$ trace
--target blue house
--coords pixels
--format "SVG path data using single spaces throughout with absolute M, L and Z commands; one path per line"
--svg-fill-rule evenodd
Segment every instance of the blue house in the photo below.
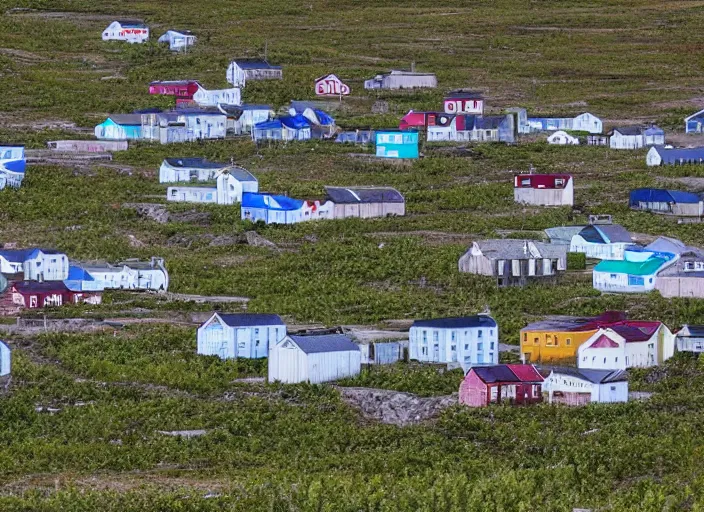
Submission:
M 8 345 L 1 341 L 0 342 L 0 377 L 3 377 L 9 375 L 11 371 L 11 351 Z
M 225 314 L 215 313 L 197 330 L 197 353 L 203 355 L 214 355 L 224 359 L 246 358 L 248 359 L 263 358 L 268 356 L 269 348 L 277 343 L 286 336 L 286 327 L 279 315 L 271 314 Z
M 21 184 L 25 174 L 26 161 L 24 151 L 24 146 L 18 145 L 0 145 L 0 190 L 6 187 L 18 188 Z
M 241 219 L 256 222 L 261 220 L 268 224 L 274 223 L 283 224 L 292 224 L 300 221 L 301 212 L 305 201 L 284 196 L 259 193 L 244 193 L 242 198 L 241 211 Z
M 312 137 L 311 122 L 301 114 L 291 115 L 283 116 L 276 119 L 255 124 L 251 134 L 254 141 L 269 140 L 278 140 L 282 141 L 299 140 L 308 140 Z
M 102 280 L 97 280 L 86 270 L 78 266 L 70 265 L 69 267 L 68 278 L 64 280 L 64 285 L 70 290 L 75 292 L 94 291 L 104 291 L 104 284 Z
M 701 110 L 686 118 L 685 119 L 685 125 L 686 133 L 700 133 L 704 132 L 704 110 Z
M 142 138 L 142 114 L 112 114 L 104 122 L 96 126 L 94 131 L 96 138 L 103 140 L 132 140 Z
M 649 211 L 656 213 L 680 216 L 685 217 L 700 217 L 704 216 L 704 199 L 698 194 L 683 191 L 648 188 L 642 188 L 631 191 L 629 199 L 629 207 L 636 210 Z
M 422 362 L 445 363 L 458 363 L 464 368 L 480 365 L 494 365 L 499 363 L 498 325 L 490 315 L 481 314 L 473 316 L 415 321 L 409 331 L 409 348 L 410 358 Z
M 384 158 L 405 159 L 414 159 L 419 157 L 419 135 L 417 131 L 384 130 L 380 130 L 375 132 L 376 152 L 376 156 Z

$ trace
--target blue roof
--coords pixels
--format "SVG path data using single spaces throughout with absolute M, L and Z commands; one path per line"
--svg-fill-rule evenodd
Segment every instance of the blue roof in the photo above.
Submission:
M 259 208 L 271 210 L 288 211 L 298 210 L 303 206 L 304 201 L 284 196 L 259 193 L 243 193 L 242 202 L 241 206 L 244 208 Z
M 0 250 L 0 256 L 10 262 L 21 263 L 36 256 L 39 252 L 46 254 L 63 254 L 62 252 L 51 249 L 29 248 L 27 249 Z
M 678 203 L 698 203 L 702 200 L 698 194 L 683 191 L 649 188 L 642 188 L 631 191 L 630 195 L 629 206 L 636 206 L 640 202 L 655 202 Z
M 241 69 L 281 69 L 281 66 L 274 66 L 263 60 L 234 60 L 233 62 L 237 64 Z
M 278 315 L 274 314 L 257 314 L 253 313 L 235 314 L 222 314 L 218 313 L 218 315 L 228 326 L 235 327 L 261 326 L 276 325 L 284 325 L 284 323 Z
M 345 335 L 335 334 L 333 335 L 295 336 L 289 336 L 305 354 L 328 352 L 336 352 L 359 351 L 359 347 L 354 343 Z
M 497 325 L 496 321 L 491 317 L 487 315 L 473 315 L 475 316 L 463 317 L 456 317 L 414 321 L 412 327 L 450 328 L 464 328 L 487 327 L 496 327 Z
M 308 128 L 310 127 L 310 123 L 304 116 L 300 114 L 296 114 L 295 116 L 283 116 L 279 119 L 282 124 L 288 128 L 298 130 Z
M 320 124 L 324 126 L 334 125 L 335 124 L 335 120 L 330 115 L 325 112 L 321 110 L 314 109 L 314 113 L 315 113 L 318 119 Z
M 704 147 L 686 148 L 666 148 L 663 146 L 654 146 L 653 149 L 658 153 L 662 160 L 662 163 L 667 164 L 673 164 L 682 161 L 685 163 L 700 163 L 700 161 L 704 160 Z
M 645 135 L 655 135 L 664 134 L 664 130 L 654 125 L 649 128 L 648 128 L 644 131 Z
M 80 267 L 71 265 L 69 268 L 68 278 L 65 280 L 72 281 L 95 281 L 94 277 L 90 273 L 84 269 Z
M 9 160 L 0 162 L 0 168 L 4 168 L 9 171 L 17 173 L 24 173 L 26 168 L 26 159 L 19 159 L 17 160 Z
M 273 119 L 275 120 L 266 121 L 255 124 L 254 127 L 257 130 L 267 130 L 282 129 L 282 123 L 280 119 Z
M 244 110 L 272 110 L 272 108 L 270 105 L 256 104 L 244 104 L 238 107 L 241 109 Z

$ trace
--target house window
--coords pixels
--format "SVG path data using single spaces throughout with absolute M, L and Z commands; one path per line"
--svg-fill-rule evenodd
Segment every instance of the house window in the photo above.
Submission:
M 451 345 L 451 350 L 452 352 L 456 352 L 457 348 L 456 345 Z
M 423 330 L 425 331 L 422 331 L 422 339 L 423 343 L 427 343 L 427 331 Z
M 616 391 L 616 387 L 614 386 L 610 386 L 610 390 L 612 391 Z
M 520 182 L 521 187 L 530 187 L 531 183 L 531 182 L 530 178 L 522 178 Z
M 553 339 L 551 335 L 546 335 L 546 345 L 549 346 L 553 346 Z
M 427 347 L 422 347 L 421 352 L 423 355 L 427 355 Z
M 606 364 L 606 362 L 607 358 L 605 356 L 603 360 L 604 364 Z
M 556 334 L 554 340 L 554 345 L 557 347 L 559 344 L 558 338 Z
M 615 357 L 614 362 L 617 363 L 618 363 L 618 357 Z
M 467 344 L 464 345 L 464 350 L 467 351 L 469 350 L 469 345 Z
M 254 331 L 254 337 L 256 346 L 259 346 L 260 342 L 260 332 L 259 328 L 255 328 Z
M 483 351 L 483 344 L 484 343 L 480 342 L 477 345 L 477 350 L 479 351 Z
M 439 340 L 439 335 L 438 331 L 433 331 L 433 340 L 436 344 Z
M 174 197 L 178 196 L 177 195 L 177 190 L 173 189 L 171 192 L 171 196 Z
M 527 333 L 524 333 L 523 338 L 524 343 L 527 342 Z
M 494 350 L 495 344 L 494 342 L 490 342 L 490 350 Z
M 456 333 L 455 331 L 451 331 L 451 341 L 454 342 L 456 341 Z
M 568 338 L 566 340 L 566 346 L 571 346 L 571 340 L 572 339 Z
M 476 336 L 480 339 L 484 338 L 483 337 L 483 332 L 480 328 L 480 330 L 478 330 L 478 335 Z
M 539 344 L 539 338 L 537 337 L 535 338 L 534 339 L 534 344 L 537 345 Z
M 564 179 L 560 178 L 556 178 L 558 179 L 555 179 L 555 185 L 556 187 L 560 187 L 564 186 Z
M 238 341 L 238 348 L 243 349 L 245 348 L 246 344 L 244 341 L 240 341 L 239 343 Z

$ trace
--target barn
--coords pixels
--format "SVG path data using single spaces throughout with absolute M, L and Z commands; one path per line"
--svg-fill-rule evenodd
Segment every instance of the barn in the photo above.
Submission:
M 337 334 L 331 335 L 299 336 L 287 336 L 270 348 L 268 363 L 268 382 L 294 383 L 307 382 L 317 384 L 355 376 L 359 374 L 361 369 L 361 353 L 359 348 L 348 336 Z
M 672 165 L 682 165 L 693 164 L 700 165 L 704 163 L 704 147 L 684 148 L 672 148 L 661 146 L 654 146 L 648 152 L 646 156 L 646 164 L 649 166 Z
M 350 217 L 361 218 L 383 217 L 401 215 L 405 214 L 405 199 L 397 190 L 390 187 L 343 187 L 325 186 L 328 201 L 334 202 L 334 211 L 333 216 L 336 220 Z
M 280 316 L 273 314 L 259 314 L 255 313 L 233 314 L 215 313 L 197 329 L 197 353 L 203 355 L 214 355 L 224 359 L 245 358 L 250 359 L 267 357 L 272 346 L 282 340 L 286 335 L 286 327 Z
M 701 196 L 698 194 L 682 191 L 650 188 L 643 188 L 630 191 L 629 202 L 629 207 L 634 210 L 647 211 L 655 213 L 685 217 L 700 217 L 704 216 L 704 202 Z
M 562 174 L 519 174 L 514 177 L 514 202 L 542 206 L 572 206 L 574 202 L 574 187 L 572 175 Z
M 590 403 L 612 403 L 628 401 L 628 375 L 626 371 L 620 370 L 607 370 L 579 369 L 572 367 L 548 367 L 541 369 L 541 373 L 546 376 L 542 389 L 548 396 L 548 403 L 576 406 L 586 405 Z
M 283 72 L 281 66 L 275 66 L 270 64 L 265 60 L 239 59 L 231 62 L 226 71 L 226 77 L 227 81 L 236 87 L 244 88 L 248 80 L 258 80 L 283 79 Z
M 577 235 L 573 236 L 570 245 L 570 252 L 578 252 L 583 253 L 589 258 L 612 260 L 622 260 L 624 257 L 625 248 L 633 244 L 631 237 L 627 230 L 618 224 L 590 224 L 582 229 Z
M 375 77 L 364 82 L 364 88 L 368 90 L 381 89 L 394 90 L 424 88 L 433 88 L 437 87 L 437 78 L 435 74 L 431 73 L 421 73 L 413 71 L 391 70 L 389 73 L 376 75 Z
M 517 405 L 538 403 L 542 401 L 542 386 L 544 379 L 533 365 L 509 364 L 502 364 L 490 366 L 472 367 L 466 375 L 459 387 L 459 403 L 472 407 L 483 407 L 492 404 L 508 403 Z

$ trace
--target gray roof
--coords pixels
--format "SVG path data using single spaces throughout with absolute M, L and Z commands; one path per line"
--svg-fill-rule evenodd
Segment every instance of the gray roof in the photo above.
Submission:
M 234 314 L 222 314 L 218 313 L 218 315 L 228 326 L 235 327 L 261 326 L 276 325 L 284 325 L 284 323 L 278 315 L 274 314 L 258 314 L 254 313 Z
M 465 317 L 459 317 L 441 318 L 425 320 L 415 320 L 412 327 L 449 328 L 454 329 L 484 327 L 497 327 L 497 323 L 491 316 L 484 314 Z
M 693 162 L 698 163 L 699 161 L 704 159 L 704 147 L 686 148 L 666 148 L 663 146 L 654 146 L 654 148 L 661 158 L 663 163 L 668 164 L 677 163 L 681 160 L 685 162 Z
M 628 373 L 624 370 L 609 370 L 587 369 L 580 369 L 572 367 L 543 366 L 539 368 L 540 373 L 549 375 L 550 371 L 558 374 L 562 374 L 581 379 L 586 380 L 595 384 L 603 384 L 615 382 L 628 381 Z
M 617 132 L 622 135 L 631 136 L 642 135 L 644 128 L 637 126 L 626 126 L 624 127 L 617 127 L 612 130 L 613 133 Z
M 558 227 L 548 228 L 544 230 L 553 245 L 570 245 L 573 236 L 578 234 L 585 226 L 562 226 Z
M 346 335 L 335 334 L 333 335 L 300 336 L 289 336 L 304 353 L 309 354 L 313 353 L 334 352 L 359 351 L 359 347 Z
M 699 338 L 704 337 L 704 325 L 686 325 L 682 327 L 686 327 L 688 328 L 690 333 L 689 337 L 695 337 Z M 680 335 L 678 332 L 678 336 Z
M 667 252 L 675 254 L 681 254 L 687 251 L 688 247 L 681 241 L 670 237 L 661 236 L 644 248 L 659 252 Z
M 262 60 L 244 59 L 236 59 L 232 61 L 237 64 L 241 69 L 281 69 L 281 66 L 275 66 L 270 64 L 266 61 Z
M 112 114 L 107 117 L 117 124 L 124 125 L 142 125 L 142 118 L 141 114 Z
M 632 243 L 632 239 L 630 234 L 623 226 L 616 224 L 594 224 L 593 226 L 607 237 L 610 243 Z
M 540 254 L 540 258 L 559 258 L 566 257 L 567 251 L 567 247 L 563 245 L 555 245 L 529 240 L 503 239 L 477 240 L 476 243 L 479 248 L 486 257 L 492 259 L 533 259 L 534 257 L 530 255 L 530 249 L 527 255 L 524 249 L 524 244 L 534 244 Z
M 247 170 L 241 167 L 237 166 L 231 166 L 226 168 L 224 172 L 228 173 L 236 179 L 241 182 L 247 181 L 248 182 L 257 182 L 257 179 Z
M 228 167 L 228 164 L 222 163 L 212 162 L 204 158 L 194 157 L 187 157 L 185 158 L 166 158 L 165 160 L 170 166 L 180 168 L 214 169 L 220 169 Z
M 404 203 L 404 198 L 398 191 L 390 187 L 346 187 L 324 186 L 329 199 L 338 204 L 378 203 Z

